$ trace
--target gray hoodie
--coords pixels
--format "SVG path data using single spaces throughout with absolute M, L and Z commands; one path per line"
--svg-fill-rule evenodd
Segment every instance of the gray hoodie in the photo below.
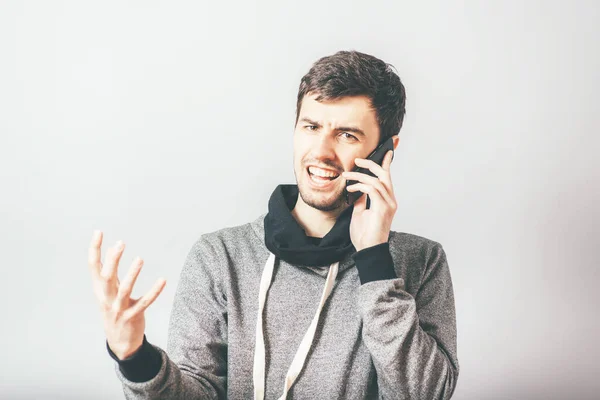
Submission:
M 397 278 L 361 283 L 354 261 L 350 255 L 339 261 L 339 271 L 330 295 L 321 312 L 315 335 L 302 370 L 288 393 L 287 399 L 449 399 L 454 392 L 459 372 L 457 353 L 455 308 L 452 282 L 445 253 L 440 243 L 413 234 L 390 231 L 389 248 Z M 127 399 L 253 399 L 253 366 L 257 327 L 259 287 L 263 270 L 271 254 L 264 242 L 264 214 L 249 223 L 204 234 L 195 242 L 186 259 L 176 291 L 169 327 L 167 351 L 153 345 L 160 353 L 162 364 L 157 375 L 147 382 L 132 382 L 114 365 Z M 303 337 L 313 318 L 323 292 L 329 266 L 300 268 L 276 257 L 273 276 L 264 307 L 263 317 L 265 352 L 264 399 L 279 399 L 282 395 L 286 374 Z

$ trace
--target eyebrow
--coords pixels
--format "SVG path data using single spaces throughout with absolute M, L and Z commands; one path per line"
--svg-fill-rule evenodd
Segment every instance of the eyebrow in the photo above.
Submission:
M 341 126 L 335 129 L 339 131 L 343 131 L 352 132 L 363 136 L 367 136 L 366 135 L 363 130 L 357 127 L 349 126 Z M 307 117 L 304 117 L 299 121 L 308 123 L 314 125 L 320 128 L 322 127 L 322 124 Z

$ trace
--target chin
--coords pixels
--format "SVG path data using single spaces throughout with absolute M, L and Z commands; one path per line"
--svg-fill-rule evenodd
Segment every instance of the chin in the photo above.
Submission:
M 335 189 L 335 193 L 323 192 L 316 190 L 305 184 L 299 184 L 298 186 L 300 195 L 304 203 L 311 207 L 321 211 L 332 211 L 340 209 L 346 204 L 343 190 Z

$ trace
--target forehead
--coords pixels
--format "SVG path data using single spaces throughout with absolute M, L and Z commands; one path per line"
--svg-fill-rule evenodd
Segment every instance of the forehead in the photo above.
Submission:
M 377 130 L 378 128 L 375 110 L 371 106 L 370 99 L 366 96 L 350 96 L 332 100 L 315 101 L 316 94 L 309 93 L 303 98 L 299 115 L 300 118 L 305 117 L 318 121 L 323 124 L 332 124 L 333 126 L 344 125 L 352 125 L 363 128 L 366 131 L 370 131 Z

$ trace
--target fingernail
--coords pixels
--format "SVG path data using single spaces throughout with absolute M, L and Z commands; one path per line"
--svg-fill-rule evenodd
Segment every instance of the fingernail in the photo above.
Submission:
M 116 246 L 116 248 L 117 250 L 121 250 L 123 246 L 123 242 L 124 241 L 121 240 L 117 241 Z

